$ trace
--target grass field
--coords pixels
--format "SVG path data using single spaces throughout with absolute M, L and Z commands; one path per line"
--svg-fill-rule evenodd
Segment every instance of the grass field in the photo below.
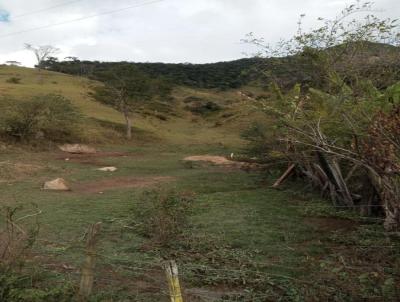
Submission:
M 107 144 L 96 146 L 102 152 L 91 156 L 75 156 L 57 151 L 34 151 L 24 148 L 10 146 L 0 150 L 0 201 L 3 206 L 22 207 L 18 212 L 18 217 L 41 213 L 23 220 L 25 226 L 31 225 L 38 219 L 40 231 L 28 262 L 15 278 L 0 279 L 0 285 L 11 284 L 15 301 L 71 301 L 79 283 L 80 269 L 85 256 L 85 232 L 90 224 L 102 222 L 97 254 L 94 291 L 90 301 L 169 301 L 166 280 L 162 267 L 163 260 L 175 259 L 178 264 L 185 301 L 398 301 L 400 297 L 400 240 L 384 231 L 379 219 L 363 218 L 349 211 L 338 211 L 297 182 L 288 182 L 279 190 L 270 189 L 270 185 L 279 175 L 218 166 L 189 166 L 181 163 L 185 156 L 210 154 L 226 156 L 242 151 L 244 143 L 239 134 L 262 116 L 239 96 L 237 91 L 222 92 L 179 88 L 174 91 L 175 115 L 164 122 L 152 116 L 137 116 L 135 120 L 135 140 L 129 143 Z M 59 93 L 71 99 L 86 116 L 106 123 L 121 124 L 122 120 L 118 112 L 90 100 L 87 95 L 89 80 L 43 71 L 11 67 L 0 67 L 0 92 L 18 99 L 38 94 Z M 138 226 L 140 218 L 133 213 L 143 205 L 143 191 L 166 188 L 182 192 L 193 192 L 195 197 L 180 235 L 163 246 L 156 244 L 140 232 Z M 189 96 L 196 96 L 212 100 L 226 107 L 227 117 L 220 126 L 214 124 L 221 116 L 197 117 L 184 110 L 184 99 Z M 43 182 L 62 176 L 73 187 L 71 192 L 52 192 L 41 190 Z M 102 172 L 95 169 L 106 166 L 117 166 L 117 172 Z M 12 76 L 21 77 L 21 84 L 5 83 Z
M 107 153 L 102 157 L 71 157 L 69 161 L 64 160 L 68 155 L 58 152 L 1 154 L 0 160 L 16 163 L 34 163 L 42 168 L 18 179 L 1 183 L 1 204 L 24 205 L 21 216 L 36 212 L 32 202 L 43 212 L 38 216 L 40 223 L 40 231 L 31 262 L 40 264 L 41 269 L 33 274 L 32 283 L 36 287 L 57 288 L 49 296 L 69 293 L 78 284 L 80 267 L 84 258 L 84 234 L 89 224 L 101 221 L 102 225 L 98 253 L 93 301 L 168 301 L 166 283 L 161 264 L 164 259 L 175 259 L 179 265 L 186 301 L 313 301 L 317 300 L 358 301 L 367 298 L 372 301 L 394 301 L 398 298 L 399 242 L 383 234 L 382 226 L 367 219 L 361 219 L 346 212 L 336 212 L 313 195 L 304 193 L 292 183 L 281 192 L 268 188 L 273 179 L 262 174 L 213 166 L 187 168 L 180 160 L 190 154 L 226 154 L 229 150 L 217 146 L 200 149 L 196 146 L 181 148 L 170 146 L 155 147 L 153 144 L 140 146 L 102 147 L 111 152 L 116 151 L 125 153 Z M 142 192 L 159 186 L 194 192 L 196 196 L 188 225 L 182 238 L 166 247 L 153 246 L 135 230 L 134 207 L 139 206 Z M 72 192 L 56 193 L 41 190 L 43 181 L 63 176 L 72 186 Z M 142 187 L 128 187 L 126 179 L 134 183 L 139 179 L 156 180 Z M 96 167 L 114 165 L 120 169 L 112 173 L 96 171 Z M 108 190 L 106 184 L 111 181 L 127 185 Z M 169 177 L 159 183 L 159 177 Z

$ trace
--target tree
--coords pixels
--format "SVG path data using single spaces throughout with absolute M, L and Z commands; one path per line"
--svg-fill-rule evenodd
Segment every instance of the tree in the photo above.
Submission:
M 340 85 L 344 83 L 350 84 L 357 83 L 361 77 L 370 79 L 377 83 L 380 78 L 386 78 L 386 73 L 395 74 L 394 70 L 398 70 L 400 37 L 398 20 L 382 19 L 373 15 L 374 9 L 372 2 L 366 2 L 356 1 L 354 4 L 347 6 L 333 19 L 318 18 L 318 25 L 310 30 L 304 30 L 304 21 L 305 15 L 300 16 L 297 33 L 290 39 L 282 41 L 274 46 L 267 45 L 263 38 L 256 38 L 252 32 L 242 41 L 252 44 L 261 50 L 257 53 L 266 57 L 278 57 L 285 60 L 277 60 L 282 65 L 290 59 L 297 70 L 306 71 L 306 78 L 313 78 L 314 89 L 316 80 L 324 90 L 330 90 L 340 89 Z
M 26 43 L 25 46 L 26 49 L 33 52 L 35 56 L 37 61 L 37 65 L 35 66 L 39 68 L 39 70 L 40 70 L 44 61 L 53 55 L 57 54 L 60 51 L 59 48 L 54 47 L 50 45 L 45 45 L 36 47 L 30 44 Z
M 103 82 L 104 86 L 95 87 L 94 92 L 90 94 L 98 101 L 111 106 L 123 114 L 126 124 L 126 135 L 127 139 L 132 139 L 132 117 L 134 112 L 137 112 L 153 99 L 155 96 L 160 95 L 164 96 L 170 92 L 170 88 L 166 90 L 165 85 L 160 85 L 159 80 L 154 80 L 145 74 L 141 72 L 131 64 L 126 64 L 103 70 L 96 73 L 96 79 Z
M 378 209 L 385 214 L 385 228 L 390 231 L 400 231 L 400 144 L 398 139 L 400 126 L 399 84 L 391 86 L 392 79 L 377 89 L 373 82 L 383 71 L 396 76 L 397 70 L 387 69 L 395 57 L 399 58 L 398 39 L 399 25 L 396 20 L 382 20 L 370 14 L 361 19 L 352 19 L 355 14 L 371 12 L 371 4 L 358 2 L 343 10 L 338 17 L 332 20 L 322 20 L 322 26 L 308 32 L 303 32 L 300 20 L 298 33 L 290 40 L 280 44 L 280 49 L 273 51 L 264 45 L 262 40 L 249 38 L 248 42 L 261 46 L 267 53 L 295 58 L 297 63 L 305 63 L 317 70 L 321 79 L 319 89 L 297 85 L 287 93 L 280 92 L 279 87 L 271 86 L 271 98 L 262 101 L 263 109 L 277 117 L 279 128 L 277 139 L 280 143 L 281 151 L 291 164 L 295 164 L 299 173 L 314 187 L 320 189 L 323 195 L 330 197 L 334 205 L 341 207 L 358 208 L 367 214 Z M 377 74 L 365 69 L 373 53 L 375 68 L 379 70 Z M 299 64 L 296 69 L 303 69 L 304 65 Z
M 6 61 L 6 64 L 12 66 L 20 66 L 21 64 L 21 62 L 13 60 L 8 60 L 10 61 Z

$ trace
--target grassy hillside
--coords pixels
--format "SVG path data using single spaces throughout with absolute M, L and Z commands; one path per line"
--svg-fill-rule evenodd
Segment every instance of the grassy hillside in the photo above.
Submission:
M 10 96 L 19 99 L 27 98 L 36 95 L 49 94 L 53 93 L 63 95 L 69 99 L 86 115 L 90 117 L 99 118 L 108 121 L 119 122 L 120 118 L 118 112 L 106 106 L 97 103 L 87 97 L 89 87 L 95 83 L 87 79 L 54 72 L 21 67 L 5 66 L 0 66 L 0 92 L 2 96 Z M 16 84 L 6 82 L 12 77 L 20 78 L 20 83 Z
M 254 111 L 247 97 L 240 94 L 240 90 L 232 90 L 221 92 L 216 90 L 196 89 L 184 87 L 177 87 L 173 93 L 174 100 L 160 108 L 156 105 L 142 114 L 137 114 L 134 118 L 134 126 L 137 138 L 144 135 L 169 141 L 178 144 L 191 144 L 213 142 L 217 141 L 231 146 L 242 143 L 238 134 L 252 123 L 257 116 L 262 121 L 262 113 L 250 118 L 249 114 Z M 88 95 L 92 86 L 100 84 L 82 77 L 73 76 L 49 71 L 18 67 L 6 66 L 0 66 L 0 92 L 2 96 L 9 96 L 18 99 L 28 98 L 32 96 L 53 93 L 63 95 L 72 101 L 81 111 L 86 116 L 101 121 L 122 126 L 124 122 L 122 115 L 115 110 L 92 100 Z M 223 107 L 220 111 L 206 116 L 194 114 L 186 109 L 185 99 L 192 96 L 200 98 L 204 101 L 212 101 Z M 12 77 L 19 78 L 21 82 L 17 84 L 7 82 Z M 159 112 L 168 109 L 165 113 Z

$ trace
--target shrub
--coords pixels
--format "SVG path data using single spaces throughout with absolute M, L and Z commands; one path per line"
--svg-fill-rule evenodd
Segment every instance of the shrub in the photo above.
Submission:
M 37 221 L 33 226 L 28 229 L 26 229 L 17 222 L 21 220 L 21 218 L 17 219 L 15 217 L 23 209 L 20 207 L 13 208 L 5 207 L 0 210 L 1 220 L 4 219 L 4 223 L 0 231 L 0 268 L 4 270 L 12 268 L 17 264 L 20 264 L 24 259 L 26 254 L 31 248 L 36 239 L 39 229 Z
M 78 126 L 81 117 L 77 109 L 72 105 L 70 101 L 63 97 L 58 95 L 46 95 L 33 97 L 29 100 L 17 101 L 8 99 L 0 102 L 0 133 L 8 137 L 21 141 L 28 142 L 34 139 L 43 138 L 52 141 L 67 141 L 77 136 L 79 132 Z
M 150 239 L 156 244 L 163 246 L 167 246 L 180 237 L 183 233 L 183 231 L 188 224 L 188 217 L 190 213 L 191 207 L 194 197 L 193 193 L 187 192 L 178 192 L 171 190 L 160 189 L 144 192 L 140 200 L 139 204 L 134 207 L 134 219 L 135 229 L 138 229 L 142 236 L 144 236 Z
M 256 156 L 264 159 L 267 157 L 267 153 L 271 150 L 271 144 L 273 143 L 270 132 L 271 132 L 271 129 L 268 129 L 266 126 L 259 123 L 253 123 L 249 128 L 244 130 L 241 134 L 242 138 L 248 141 L 248 145 L 246 151 L 247 155 L 252 156 Z
M 12 77 L 6 80 L 7 83 L 16 84 L 20 84 L 21 80 L 21 78 L 16 77 Z
M 202 115 L 206 115 L 212 113 L 217 112 L 223 109 L 221 106 L 211 101 L 206 101 L 204 102 L 192 103 L 189 105 L 185 106 L 185 109 L 192 112 L 193 114 Z
M 0 297 L 0 301 L 19 302 L 33 302 L 58 301 L 63 302 L 72 301 L 74 291 L 71 283 L 67 282 L 61 285 L 55 284 L 52 286 L 42 286 L 44 281 L 48 281 L 46 272 L 42 270 L 33 262 L 26 259 L 31 259 L 32 248 L 37 238 L 39 230 L 39 224 L 37 218 L 42 212 L 35 206 L 34 209 L 35 213 L 20 217 L 25 209 L 18 207 L 13 208 L 7 207 L 0 208 Z

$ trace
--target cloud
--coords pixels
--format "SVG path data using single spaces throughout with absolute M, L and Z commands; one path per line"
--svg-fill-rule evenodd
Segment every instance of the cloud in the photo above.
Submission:
M 284 0 L 167 0 L 149 4 L 153 0 L 89 0 L 75 1 L 57 0 L 57 4 L 52 0 L 3 0 L 1 5 L 5 12 L 9 13 L 7 22 L 0 23 L 0 62 L 6 58 L 11 58 L 20 61 L 29 66 L 34 66 L 34 57 L 23 49 L 24 42 L 36 45 L 53 45 L 63 50 L 58 57 L 75 56 L 83 59 L 115 61 L 122 60 L 130 61 L 187 62 L 201 63 L 235 59 L 242 57 L 242 52 L 253 52 L 248 46 L 239 42 L 247 33 L 252 32 L 273 44 L 281 38 L 288 38 L 296 32 L 298 16 L 303 13 L 307 14 L 306 27 L 314 27 L 318 16 L 333 18 L 351 0 L 304 0 L 300 1 Z M 400 11 L 400 0 L 375 0 L 376 7 L 388 10 L 378 14 L 382 17 L 397 17 Z M 105 14 L 107 11 L 122 9 L 116 14 Z M 83 19 L 98 13 L 98 17 Z M 138 6 L 124 10 L 123 7 Z M 57 5 L 61 3 L 69 3 L 62 6 Z M 81 18 L 81 21 L 69 22 Z M 42 29 L 29 31 L 34 28 Z

